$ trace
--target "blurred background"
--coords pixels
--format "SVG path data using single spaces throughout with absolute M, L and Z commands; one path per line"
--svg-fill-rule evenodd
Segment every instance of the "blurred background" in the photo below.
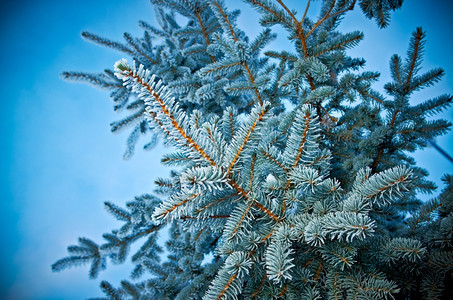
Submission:
M 79 35 L 83 31 L 89 31 L 120 42 L 125 31 L 141 37 L 142 33 L 137 24 L 140 19 L 154 24 L 153 10 L 148 0 L 95 0 L 45 0 L 25 1 L 2 1 L 0 11 L 1 67 L 0 100 L 1 151 L 0 228 L 0 299 L 80 299 L 102 295 L 98 284 L 105 279 L 116 285 L 130 274 L 131 265 L 111 265 L 95 280 L 88 280 L 88 266 L 52 274 L 50 267 L 56 260 L 66 255 L 66 247 L 77 242 L 78 236 L 84 236 L 100 242 L 102 234 L 120 226 L 103 209 L 104 200 L 123 205 L 137 195 L 152 191 L 154 178 L 168 176 L 169 170 L 160 166 L 160 156 L 167 150 L 160 144 L 149 153 L 137 147 L 136 154 L 128 161 L 122 160 L 127 134 L 111 135 L 109 124 L 121 117 L 112 111 L 108 93 L 85 84 L 63 82 L 58 75 L 66 70 L 98 72 L 111 67 L 122 55 L 110 49 L 102 48 L 82 40 Z M 406 0 L 401 10 L 394 13 L 389 27 L 379 30 L 373 21 L 365 19 L 359 10 L 350 14 L 339 29 L 343 31 L 362 30 L 366 35 L 360 45 L 348 52 L 353 56 L 366 58 L 366 69 L 381 72 L 381 81 L 374 87 L 382 92 L 382 87 L 389 79 L 388 59 L 395 53 L 405 57 L 410 37 L 417 26 L 422 26 L 428 35 L 422 72 L 434 67 L 443 67 L 447 73 L 444 79 L 434 87 L 416 93 L 413 98 L 414 103 L 445 93 L 453 94 L 452 20 L 453 6 L 450 0 L 427 1 L 419 0 Z M 442 189 L 441 175 L 453 172 L 453 164 L 432 147 L 413 154 L 419 164 L 430 172 L 430 178 Z M 260 32 L 257 13 L 238 0 L 226 0 L 229 9 L 240 8 L 239 26 L 252 38 Z M 453 155 L 453 135 L 449 133 L 437 140 L 438 145 Z M 292 47 L 286 40 L 286 34 L 278 28 L 272 28 L 281 36 L 269 47 L 276 48 Z M 284 2 L 301 13 L 305 6 L 305 1 L 290 0 Z M 440 116 L 453 122 L 453 108 Z

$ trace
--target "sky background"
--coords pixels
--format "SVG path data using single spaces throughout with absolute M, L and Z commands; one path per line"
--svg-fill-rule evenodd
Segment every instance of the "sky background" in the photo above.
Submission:
M 0 299 L 80 299 L 102 295 L 98 287 L 100 280 L 105 279 L 116 285 L 128 276 L 131 269 L 131 265 L 111 266 L 95 280 L 88 280 L 88 266 L 55 273 L 50 272 L 51 264 L 66 255 L 66 247 L 77 242 L 78 236 L 85 236 L 99 242 L 102 234 L 120 226 L 103 210 L 103 202 L 108 200 L 122 205 L 137 195 L 153 191 L 153 180 L 158 176 L 164 177 L 170 172 L 159 164 L 160 156 L 167 150 L 160 146 L 148 153 L 137 149 L 135 156 L 129 161 L 122 160 L 127 134 L 111 135 L 109 124 L 121 117 L 112 111 L 108 93 L 85 84 L 69 83 L 61 80 L 59 74 L 66 70 L 98 72 L 111 67 L 123 55 L 84 41 L 80 37 L 81 31 L 89 31 L 114 40 L 121 40 L 125 31 L 137 36 L 143 35 L 137 25 L 138 19 L 154 23 L 152 7 L 147 0 L 122 1 L 102 0 L 43 0 L 39 1 L 2 1 L 0 9 L 0 29 L 2 69 L 0 88 L 1 165 L 0 214 Z M 388 62 L 392 54 L 399 53 L 404 59 L 411 33 L 420 25 L 427 33 L 426 53 L 422 71 L 441 66 L 446 70 L 446 76 L 439 84 L 414 95 L 413 104 L 445 93 L 453 94 L 453 61 L 451 57 L 453 18 L 451 1 L 441 0 L 434 2 L 419 0 L 406 0 L 402 9 L 393 14 L 391 25 L 382 31 L 371 21 L 364 19 L 358 11 L 347 17 L 340 29 L 345 31 L 364 30 L 365 38 L 358 47 L 349 52 L 353 56 L 364 57 L 367 61 L 366 69 L 381 72 L 382 78 L 376 88 L 380 90 L 389 77 Z M 439 185 L 442 174 L 453 173 L 453 165 L 431 147 L 414 154 L 420 166 L 429 170 L 431 179 Z M 252 38 L 260 31 L 257 14 L 239 1 L 226 0 L 227 6 L 243 10 L 238 25 Z M 451 133 L 436 140 L 441 147 L 453 155 L 453 137 Z M 271 48 L 287 48 L 286 35 L 279 30 L 280 38 L 272 44 Z M 305 2 L 293 0 L 284 2 L 301 13 Z M 452 121 L 452 109 L 441 116 Z

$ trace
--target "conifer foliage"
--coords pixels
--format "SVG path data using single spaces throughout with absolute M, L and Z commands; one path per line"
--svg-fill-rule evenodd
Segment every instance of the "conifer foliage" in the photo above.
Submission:
M 310 0 L 301 2 L 302 15 L 286 6 L 282 0 L 245 0 L 261 14 L 262 33 L 250 40 L 236 24 L 239 11 L 230 11 L 222 0 L 150 0 L 155 7 L 160 29 L 140 20 L 144 35 L 140 39 L 125 33 L 125 43 L 114 42 L 85 31 L 82 36 L 92 42 L 119 50 L 132 59 L 118 61 L 112 69 L 100 74 L 65 72 L 64 79 L 85 81 L 109 90 L 116 110 L 129 112 L 127 117 L 112 124 L 112 132 L 132 126 L 125 157 L 130 157 L 140 135 L 151 139 L 145 148 L 149 148 L 159 139 L 172 146 L 173 152 L 162 157 L 162 164 L 175 168 L 169 178 L 157 178 L 155 193 L 138 196 L 124 208 L 105 202 L 106 210 L 123 223 L 122 227 L 104 235 L 105 242 L 101 245 L 82 237 L 77 245 L 68 247 L 69 256 L 56 262 L 51 268 L 56 271 L 84 263 L 91 264 L 89 277 L 96 278 L 109 262 L 122 263 L 128 258 L 131 244 L 140 241 L 141 247 L 129 257 L 135 266 L 130 276 L 118 288 L 103 280 L 101 287 L 107 298 L 115 299 L 446 299 L 451 292 L 453 269 L 453 183 L 451 175 L 445 175 L 446 189 L 437 197 L 424 203 L 417 199 L 417 192 L 430 192 L 437 187 L 426 179 L 427 172 L 416 165 L 409 153 L 426 146 L 427 140 L 446 133 L 451 126 L 450 122 L 431 117 L 449 107 L 452 95 L 441 95 L 415 105 L 411 104 L 412 93 L 437 83 L 445 73 L 440 67 L 420 74 L 426 33 L 419 27 L 413 33 L 405 60 L 395 54 L 390 60 L 392 81 L 385 85 L 386 96 L 372 89 L 372 84 L 380 78 L 377 72 L 363 71 L 364 59 L 348 57 L 346 50 L 357 45 L 364 35 L 359 31 L 341 33 L 336 29 L 349 10 L 360 9 L 380 27 L 388 26 L 391 11 L 401 7 L 403 0 L 323 0 L 318 18 L 309 18 Z M 281 24 L 295 45 L 294 49 L 266 50 L 275 36 L 269 27 Z M 170 238 L 165 245 L 168 255 L 163 260 L 159 254 L 164 250 L 156 242 L 163 228 L 169 228 Z M 185 16 L 186 25 L 177 24 L 176 14 Z

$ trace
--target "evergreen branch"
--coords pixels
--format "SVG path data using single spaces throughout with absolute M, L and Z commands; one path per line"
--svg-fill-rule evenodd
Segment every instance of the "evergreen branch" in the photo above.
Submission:
M 238 146 L 233 158 L 230 163 L 227 169 L 227 173 L 230 174 L 240 155 L 246 144 L 249 140 L 251 136 L 251 135 L 257 126 L 259 122 L 261 122 L 268 111 L 268 103 L 266 103 L 266 104 L 258 108 L 257 109 L 255 113 L 256 116 L 254 121 L 249 128 L 243 137 L 243 133 L 239 138 L 239 134 L 233 137 L 233 145 L 237 144 L 239 142 L 238 139 L 242 138 L 242 141 Z
M 308 0 L 307 3 L 307 5 L 306 5 L 304 13 L 300 22 L 300 24 L 304 24 L 306 18 L 311 2 L 311 0 Z
M 290 167 L 293 169 L 298 165 L 300 158 L 304 150 L 304 147 L 306 143 L 307 139 L 308 132 L 310 128 L 310 119 L 311 115 L 309 110 L 307 110 L 306 109 L 304 118 L 305 120 L 304 129 L 302 134 L 302 138 L 300 143 L 296 157 L 292 166 Z
M 234 137 L 235 135 L 234 129 L 233 126 L 233 113 L 231 112 L 229 112 L 228 117 L 230 122 L 229 123 L 230 126 L 228 127 L 230 127 L 231 137 Z
M 318 281 L 319 278 L 321 274 L 321 272 L 323 268 L 323 262 L 319 262 L 321 263 L 319 265 L 316 273 L 314 279 L 315 282 Z
M 267 158 L 271 161 L 278 166 L 286 173 L 288 172 L 288 169 L 284 167 L 284 166 L 268 153 L 263 149 L 262 148 L 262 152 L 266 158 Z
M 203 299 L 208 300 L 214 299 L 219 300 L 226 298 L 231 298 L 236 299 L 241 290 L 240 285 L 244 279 L 245 275 L 247 275 L 252 264 L 252 262 L 248 256 L 244 252 L 238 251 L 233 251 L 228 257 L 209 288 Z
M 199 35 L 201 33 L 199 29 L 195 28 L 183 28 L 174 33 L 176 36 L 185 35 Z
M 336 300 L 340 299 L 339 298 L 339 295 L 341 295 L 341 288 L 339 286 L 339 279 L 338 272 L 335 272 L 334 277 L 333 283 L 331 284 L 332 286 L 331 291 L 333 292 L 334 298 Z
M 208 26 L 207 33 L 209 35 L 213 33 L 218 31 L 218 30 L 221 26 L 222 25 L 218 22 L 215 22 L 215 25 L 210 27 L 210 29 Z
M 390 63 L 390 68 L 392 77 L 398 84 L 402 84 L 401 73 L 402 71 L 401 58 L 397 55 L 396 54 L 392 56 Z
M 141 107 L 140 110 L 133 114 L 121 120 L 114 122 L 110 123 L 112 133 L 113 132 L 119 132 L 119 131 L 135 124 L 140 123 L 143 118 L 144 113 L 145 111 L 144 107 Z
M 199 10 L 198 12 L 197 10 L 196 15 L 197 19 L 201 28 L 203 36 L 205 40 L 206 44 L 207 45 L 209 46 L 211 44 L 209 39 L 207 31 L 201 18 Z M 214 62 L 216 62 L 216 60 L 214 56 L 210 55 L 211 60 Z
M 290 257 L 294 252 L 289 243 L 284 241 L 276 241 L 270 243 L 265 253 L 265 259 L 266 267 L 268 278 L 276 283 L 281 283 L 283 279 L 291 280 L 292 277 L 289 271 L 295 266 L 292 262 L 295 259 Z
M 382 99 L 376 95 L 374 95 L 371 93 L 370 93 L 368 89 L 364 89 L 366 90 L 356 90 L 365 98 L 369 98 L 375 101 L 380 104 L 382 104 L 384 103 L 383 99 Z
M 111 41 L 109 40 L 96 35 L 88 32 L 82 32 L 82 37 L 86 39 L 99 45 L 109 47 L 124 53 L 131 55 L 133 55 L 133 51 L 132 51 L 123 45 L 117 42 Z
M 430 255 L 430 259 L 428 263 L 431 264 L 435 265 L 439 270 L 449 270 L 453 269 L 453 252 L 451 251 L 438 251 Z
M 287 17 L 286 13 L 285 13 L 276 7 L 271 3 L 265 0 L 245 0 L 260 10 L 265 14 L 267 14 L 271 16 L 273 21 L 273 23 L 281 22 L 282 23 L 288 27 L 290 27 L 290 22 L 287 22 Z M 263 24 L 262 20 L 261 23 Z
M 453 101 L 453 95 L 444 94 L 432 99 L 430 99 L 410 108 L 408 112 L 412 115 L 418 115 L 422 112 L 426 114 L 427 116 L 431 116 L 439 113 L 450 106 Z
M 283 61 L 290 61 L 295 62 L 298 60 L 297 56 L 292 54 L 285 51 L 278 52 L 274 51 L 268 51 L 264 53 L 267 56 L 280 59 Z
M 138 139 L 148 131 L 148 124 L 145 120 L 141 119 L 132 131 L 129 136 L 127 140 L 127 148 L 123 156 L 124 159 L 129 159 L 133 154 L 135 150 L 135 147 L 138 141 Z M 151 141 L 147 144 L 144 147 L 145 150 L 148 150 L 154 146 L 157 138 L 157 134 L 153 134 Z
M 170 111 L 162 97 L 161 94 L 165 88 L 159 88 L 159 90 L 154 89 L 155 82 L 154 81 L 154 76 L 151 77 L 148 82 L 145 82 L 146 79 L 142 79 L 140 75 L 136 73 L 135 69 L 131 70 L 126 61 L 121 61 L 116 64 L 116 68 L 121 72 L 117 75 L 125 81 L 131 79 L 147 91 L 152 97 L 159 105 L 162 111 L 170 120 L 172 125 L 187 142 L 190 146 L 192 148 L 196 151 L 213 166 L 216 165 L 210 156 L 187 134 L 173 115 Z
M 237 192 L 230 195 L 223 197 L 222 197 L 199 208 L 194 212 L 199 213 L 200 213 L 208 208 L 217 204 L 225 200 L 235 196 L 240 195 Z
M 227 283 L 217 298 L 217 300 L 221 300 L 223 296 L 231 285 L 235 278 L 236 278 L 237 274 L 236 273 L 232 275 L 229 279 Z
M 100 249 L 98 245 L 92 241 L 86 238 L 79 238 L 79 246 L 68 246 L 68 253 L 73 254 L 80 254 L 78 255 L 72 255 L 59 260 L 52 265 L 52 270 L 55 272 L 61 271 L 61 270 L 82 264 L 85 264 L 91 261 L 91 264 L 89 272 L 89 278 L 96 278 L 99 274 L 100 271 L 106 269 L 106 258 L 101 254 Z
M 196 198 L 201 195 L 201 192 L 193 194 L 189 196 L 182 199 L 183 200 L 176 198 L 172 197 L 174 202 L 173 204 L 169 203 L 162 203 L 160 207 L 155 210 L 153 214 L 153 217 L 156 221 L 156 223 L 161 222 L 160 220 L 162 220 L 179 207 L 185 204 L 190 201 L 192 201 Z
M 266 272 L 263 278 L 257 288 L 252 295 L 252 299 L 256 298 L 256 297 L 264 284 L 267 278 L 267 274 Z
M 133 297 L 133 299 L 139 299 L 140 297 L 140 290 L 133 284 L 125 280 L 123 280 L 122 282 L 121 280 L 121 285 L 124 291 L 129 295 Z
M 294 171 L 298 165 L 301 158 L 304 152 L 307 151 L 308 145 L 313 148 L 316 143 L 314 140 L 316 140 L 317 125 L 313 110 L 312 110 L 311 106 L 304 105 L 297 111 L 295 119 L 291 125 L 291 132 L 285 150 L 283 154 L 286 159 L 287 157 L 286 163 L 290 168 L 290 174 Z M 285 190 L 288 191 L 292 180 L 298 178 L 289 176 L 285 186 Z M 285 195 L 282 202 L 282 214 L 285 213 L 287 196 Z M 309 134 L 314 136 L 309 138 Z
M 64 72 L 60 75 L 66 80 L 72 80 L 76 81 L 81 80 L 103 88 L 123 88 L 122 84 L 120 84 L 113 82 L 109 82 L 103 78 L 101 78 L 105 75 L 101 73 L 99 74 L 94 74 L 83 72 Z
M 353 248 L 347 247 L 342 247 L 336 244 L 329 244 L 326 248 L 322 250 L 323 259 L 333 266 L 338 267 L 343 271 L 347 267 L 351 267 L 354 263 L 354 256 L 356 253 Z
M 215 0 L 210 0 L 209 4 L 218 18 L 220 23 L 224 24 L 225 30 L 228 29 L 234 41 L 237 42 L 239 41 L 236 35 L 228 16 L 220 4 Z M 244 68 L 247 76 L 252 86 L 255 86 L 255 78 L 252 73 L 248 64 L 247 61 L 243 61 L 239 62 L 231 63 L 225 65 L 223 61 L 220 65 L 210 64 L 212 65 L 204 68 L 207 69 L 200 72 L 208 74 L 214 71 L 219 71 L 219 70 L 241 64 Z M 263 102 L 261 96 L 257 88 L 254 87 L 255 94 L 261 106 Z
M 191 192 L 202 192 L 208 190 L 210 193 L 214 190 L 222 190 L 227 182 L 226 174 L 220 169 L 216 167 L 209 166 L 207 167 L 193 167 L 182 172 L 179 178 L 181 184 L 182 190 L 187 190 Z
M 380 202 L 380 206 L 386 202 L 386 197 L 391 197 L 393 193 L 400 194 L 403 189 L 407 189 L 407 185 L 411 182 L 413 178 L 411 170 L 405 166 L 399 166 L 373 175 L 366 181 L 362 187 L 361 193 L 365 198 L 370 199 L 378 200 L 377 197 L 378 197 L 384 202 Z
M 280 221 L 280 218 L 276 215 L 270 210 L 264 206 L 260 203 L 256 201 L 255 203 L 254 201 L 254 205 L 258 208 L 265 213 L 275 221 Z
M 307 192 L 307 190 L 311 190 L 312 193 L 314 193 L 315 189 L 321 182 L 323 178 L 319 173 L 318 170 L 308 167 L 299 167 L 294 169 L 290 172 L 288 181 L 293 182 L 298 189 L 299 187 L 302 192 Z M 284 190 L 287 190 L 289 187 L 288 183 Z
M 325 234 L 329 234 L 332 239 L 336 238 L 340 240 L 344 239 L 349 242 L 356 238 L 362 240 L 369 236 L 374 232 L 375 222 L 371 220 L 371 218 L 366 215 L 346 212 L 339 212 L 335 213 L 331 213 L 321 218 L 321 223 Z
M 282 0 L 277 0 L 277 1 L 288 14 L 293 20 L 294 24 L 297 24 L 298 22 L 295 16 L 287 7 L 283 2 Z
M 104 202 L 104 204 L 108 212 L 109 212 L 113 215 L 118 219 L 123 221 L 127 221 L 129 222 L 131 221 L 131 217 L 129 213 L 113 204 L 113 203 L 108 202 Z
M 330 51 L 332 51 L 338 49 L 342 50 L 342 49 L 355 46 L 359 41 L 363 39 L 363 35 L 361 32 L 357 31 L 343 36 L 336 41 L 329 41 L 329 43 L 333 43 L 331 46 L 327 47 L 321 51 L 313 53 L 313 56 L 316 57 L 320 56 Z
M 162 157 L 161 162 L 164 165 L 169 166 L 173 166 L 180 165 L 184 163 L 189 163 L 192 161 L 191 158 L 190 158 L 184 154 L 179 152 L 176 153 L 168 154 L 167 154 Z
M 289 285 L 287 284 L 285 284 L 285 285 L 281 291 L 277 296 L 277 297 L 281 297 L 285 294 L 287 290 Z
M 376 157 L 373 162 L 372 166 L 372 170 L 376 170 L 379 163 L 384 152 L 385 144 L 381 142 L 378 148 L 378 153 Z M 389 127 L 391 128 L 394 126 L 398 113 L 400 113 L 400 111 L 401 110 L 397 109 L 395 110 L 394 110 L 391 121 L 390 120 Z
M 206 216 L 199 217 L 187 216 L 181 216 L 177 218 L 177 219 L 185 221 L 185 220 L 190 219 L 204 220 L 211 219 L 224 219 L 232 217 L 229 215 L 208 215 Z
M 444 134 L 451 125 L 451 123 L 444 120 L 431 121 L 431 122 L 427 121 L 417 124 L 412 128 L 404 128 L 401 130 L 395 132 L 395 134 L 399 134 L 406 135 L 413 133 L 418 133 L 423 137 L 429 140 L 432 136 L 432 134 L 437 135 Z M 445 155 L 442 150 L 440 150 L 441 154 Z M 436 146 L 432 146 L 438 150 Z
M 436 68 L 420 76 L 418 76 L 414 77 L 408 88 L 411 91 L 416 91 L 426 87 L 432 86 L 435 83 L 439 81 L 444 74 L 445 74 L 443 69 L 439 68 Z
M 242 65 L 242 62 L 234 60 L 228 59 L 225 60 L 213 63 L 203 68 L 199 71 L 202 76 L 215 76 L 226 75 L 228 71 L 229 72 L 233 70 L 237 70 L 238 66 Z
M 157 29 L 154 27 L 143 21 L 139 21 L 139 25 L 141 28 L 150 32 L 156 36 L 163 38 L 165 38 L 164 39 L 169 37 L 169 34 L 166 32 L 162 30 Z
M 239 204 L 233 212 L 225 225 L 224 235 L 227 240 L 232 240 L 237 236 L 238 232 L 241 227 L 245 229 L 249 222 L 252 217 L 251 213 L 251 209 L 254 203 L 254 200 L 250 201 L 250 198 L 248 204 L 243 203 Z M 242 224 L 245 222 L 245 225 Z
M 237 81 L 235 82 L 230 84 L 225 87 L 224 90 L 232 95 L 237 96 L 241 95 L 243 91 L 249 91 L 251 90 L 255 92 L 257 90 L 255 86 L 248 85 L 248 82 L 242 81 Z
M 170 182 L 166 180 L 168 179 L 166 179 L 159 178 L 154 181 L 158 186 L 163 187 L 173 188 L 175 186 Z
M 334 1 L 331 1 L 331 4 L 329 8 L 323 17 L 314 24 L 309 32 L 303 36 L 304 41 L 308 36 L 312 34 L 317 27 L 318 27 L 331 16 L 330 15 L 331 12 L 335 6 L 336 2 L 336 0 L 332 0 Z
M 385 7 L 381 6 L 379 12 L 379 18 L 380 24 L 386 24 L 388 19 L 388 14 L 386 14 L 385 10 L 384 12 L 384 8 Z
M 161 0 L 151 0 L 151 3 L 157 6 L 158 7 L 165 7 L 170 9 L 174 9 L 178 11 L 188 10 L 187 9 L 187 7 L 182 6 L 181 3 L 177 3 L 180 1 L 175 1 L 169 0 L 165 1 Z
M 380 73 L 378 72 L 362 72 L 357 79 L 357 82 L 364 81 L 373 81 L 373 82 L 378 80 L 380 76 Z
M 318 157 L 314 160 L 306 165 L 306 167 L 310 167 L 317 164 L 322 161 L 325 160 L 330 159 L 331 157 L 331 156 L 327 154 L 324 154 Z
M 255 200 L 253 204 L 259 209 L 275 221 L 279 221 L 281 219 L 276 215 L 270 210 L 257 201 Z M 230 176 L 228 183 L 241 194 L 241 196 L 245 198 L 246 200 L 246 202 L 249 198 L 249 197 L 246 191 L 244 191 Z
M 391 294 L 396 293 L 399 291 L 398 287 L 393 281 L 389 281 L 384 279 L 378 279 L 370 277 L 360 280 L 358 280 L 352 276 L 347 277 L 354 283 L 356 288 L 353 299 L 371 298 L 369 297 L 385 299 L 389 296 L 393 298 Z
M 275 39 L 276 35 L 271 33 L 271 29 L 266 29 L 258 35 L 252 43 L 251 42 L 250 48 L 252 55 L 258 55 L 259 50 L 260 50 L 265 47 L 265 46 L 271 39 Z
M 393 112 L 392 118 L 389 124 L 390 127 L 393 127 L 395 123 L 396 119 L 397 116 L 400 111 L 401 110 L 397 109 Z
M 423 258 L 426 253 L 426 249 L 424 248 L 419 240 L 404 238 L 394 238 L 387 242 L 381 250 L 381 254 L 388 263 L 392 263 L 403 259 L 412 263 L 419 261 Z
M 224 30 L 230 32 L 231 36 L 236 43 L 238 40 L 232 25 L 227 15 L 217 0 L 209 0 L 209 4 L 211 8 L 217 16 L 218 17 L 221 24 L 225 24 L 228 30 Z
M 250 177 L 249 182 L 250 182 L 249 193 L 253 191 L 253 187 L 254 171 L 256 160 L 256 154 L 255 152 L 252 156 L 252 160 L 250 173 Z
M 245 190 L 244 190 L 237 184 L 233 178 L 229 178 L 229 184 L 239 192 L 243 198 L 248 199 L 248 195 L 246 191 L 245 193 Z
M 110 283 L 106 281 L 102 281 L 100 285 L 100 286 L 102 290 L 109 298 L 109 299 L 116 300 L 121 300 L 122 298 L 120 293 L 117 289 L 113 288 L 111 284 Z
M 255 92 L 255 94 L 257 98 L 260 105 L 263 105 L 263 102 L 261 98 L 260 94 L 258 90 L 255 86 L 255 79 L 251 72 L 249 67 L 247 63 L 248 62 L 244 62 L 242 63 L 246 71 L 251 84 L 252 85 Z
M 200 16 L 200 12 L 197 12 L 196 15 L 198 21 L 202 30 L 202 33 L 204 38 L 207 45 L 210 45 L 210 41 L 207 34 L 206 29 L 202 21 Z M 214 58 L 213 60 L 215 60 Z
M 425 33 L 423 32 L 421 27 L 418 27 L 412 36 L 408 52 L 408 60 L 409 64 L 407 72 L 407 76 L 405 86 L 409 86 L 412 79 L 413 74 L 417 72 L 417 69 L 416 69 L 420 62 L 423 50 Z
M 157 118 L 157 114 L 156 113 L 152 111 L 148 111 L 149 115 L 151 116 L 153 120 L 161 129 L 165 134 L 167 136 L 171 136 L 171 133 L 167 130 L 165 128 L 162 122 Z M 174 137 L 175 141 L 179 141 L 177 140 L 179 139 L 175 138 Z
M 410 228 L 410 232 L 413 233 L 420 226 L 422 225 L 420 224 L 429 220 L 431 215 L 439 209 L 442 205 L 439 201 L 438 199 L 433 199 L 424 204 L 419 211 L 408 220 L 408 223 Z
M 205 228 L 205 227 L 201 229 L 197 234 L 194 239 L 194 242 L 197 242 L 199 239 L 202 233 L 204 232 Z
M 123 241 L 127 243 L 134 241 L 144 236 L 157 231 L 164 225 L 161 224 L 157 224 L 159 225 L 154 225 L 144 229 L 140 230 L 129 236 Z
M 137 51 L 137 53 L 145 58 L 150 62 L 153 64 L 157 64 L 157 62 L 146 54 L 146 53 L 143 52 L 134 40 L 132 36 L 130 34 L 126 33 L 124 33 L 124 37 L 129 44 Z
M 279 13 L 272 9 L 263 2 L 255 0 L 250 0 L 251 4 L 255 5 L 262 9 L 264 11 L 274 16 L 276 20 L 277 19 L 282 19 Z

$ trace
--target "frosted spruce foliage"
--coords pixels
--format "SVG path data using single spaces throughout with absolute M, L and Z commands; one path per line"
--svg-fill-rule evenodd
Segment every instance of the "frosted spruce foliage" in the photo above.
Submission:
M 423 204 L 416 198 L 416 191 L 429 192 L 436 187 L 426 179 L 426 171 L 416 165 L 408 153 L 426 145 L 426 140 L 445 133 L 451 125 L 449 121 L 427 119 L 451 105 L 452 96 L 444 95 L 411 105 L 412 92 L 432 85 L 442 77 L 443 69 L 436 69 L 420 74 L 425 35 L 421 28 L 414 31 L 405 61 L 396 55 L 389 60 L 393 82 L 385 84 L 386 97 L 371 87 L 380 76 L 376 71 L 362 71 L 364 59 L 348 57 L 347 49 L 356 46 L 363 37 L 361 32 L 342 33 L 337 31 L 338 25 L 356 5 L 382 28 L 388 24 L 391 11 L 400 7 L 402 1 L 327 1 L 321 1 L 320 17 L 313 19 L 288 7 L 281 1 L 254 0 L 247 2 L 261 13 L 260 24 L 264 27 L 283 26 L 294 43 L 294 49 L 267 49 L 275 37 L 270 28 L 264 28 L 255 38 L 249 39 L 237 25 L 238 11 L 229 11 L 222 1 L 153 0 L 160 28 L 141 21 L 144 36 L 140 39 L 125 33 L 125 43 L 114 42 L 90 33 L 82 34 L 87 40 L 121 51 L 132 58 L 132 64 L 123 58 L 103 74 L 65 73 L 66 78 L 86 81 L 110 90 L 115 110 L 127 112 L 128 116 L 112 124 L 113 132 L 132 126 L 126 157 L 130 156 L 139 137 L 149 137 L 148 150 L 158 138 L 174 148 L 160 159 L 164 165 L 174 168 L 169 178 L 156 178 L 154 194 L 139 195 L 124 208 L 105 202 L 106 209 L 124 225 L 105 235 L 102 245 L 82 237 L 77 245 L 68 247 L 69 256 L 53 264 L 54 271 L 85 263 L 91 263 L 90 276 L 95 278 L 109 261 L 120 264 L 130 257 L 134 266 L 130 280 L 124 280 L 118 288 L 103 280 L 100 286 L 108 298 L 118 299 L 340 299 L 445 298 L 449 293 L 452 268 L 452 183 L 450 175 L 445 177 L 447 188 L 437 197 Z M 159 233 L 166 228 L 171 236 L 165 245 L 168 257 L 160 258 Z M 186 26 L 176 23 L 176 13 L 188 19 Z M 128 256 L 133 242 L 142 243 L 140 249 Z M 312 10 L 308 0 L 298 11 Z
M 168 201 L 164 201 L 154 212 L 153 220 L 160 224 L 177 219 L 192 219 L 191 227 L 202 229 L 210 224 L 209 218 L 225 218 L 224 229 L 216 251 L 226 260 L 221 270 L 231 270 L 227 272 L 220 271 L 207 292 L 205 299 L 227 295 L 234 298 L 241 293 L 239 286 L 243 284 L 250 267 L 261 260 L 252 256 L 256 250 L 261 250 L 264 255 L 265 270 L 269 279 L 278 284 L 292 281 L 292 271 L 299 247 L 295 241 L 304 241 L 309 245 L 316 247 L 324 257 L 332 252 L 330 243 L 326 245 L 327 241 L 345 242 L 352 251 L 343 251 L 345 256 L 337 255 L 336 261 L 329 257 L 328 261 L 344 270 L 352 269 L 358 251 L 355 246 L 357 242 L 373 235 L 376 224 L 366 213 L 342 212 L 341 199 L 332 196 L 333 192 L 324 187 L 338 188 L 328 176 L 331 154 L 319 148 L 320 126 L 314 109 L 306 104 L 297 109 L 282 156 L 286 158 L 279 167 L 287 171 L 281 176 L 280 184 L 267 168 L 259 168 L 259 162 L 267 158 L 256 150 L 270 148 L 270 144 L 262 145 L 259 131 L 272 121 L 265 118 L 266 110 L 258 104 L 243 121 L 238 120 L 238 130 L 231 136 L 231 143 L 202 148 L 204 138 L 208 138 L 207 132 L 202 131 L 208 126 L 197 126 L 195 120 L 178 111 L 178 107 L 167 88 L 153 77 L 142 65 L 137 68 L 122 61 L 117 64 L 123 69 L 117 76 L 144 101 L 150 122 L 160 124 L 162 130 L 175 139 L 180 149 L 198 155 L 200 166 L 189 168 L 179 173 L 180 190 L 172 195 Z M 411 171 L 403 167 L 398 167 L 372 176 L 363 181 L 361 187 L 351 191 L 349 197 L 361 198 L 371 206 L 376 199 L 381 199 L 385 193 L 389 194 L 401 192 L 401 187 L 410 183 Z M 212 215 L 200 217 L 199 213 L 216 199 L 217 190 L 240 194 L 236 204 L 212 210 Z M 254 229 L 263 226 L 270 228 L 262 235 L 264 245 L 251 252 L 246 238 Z M 268 194 L 258 189 L 265 185 L 281 188 L 283 193 L 273 194 L 277 204 L 268 206 Z M 252 182 L 238 175 L 250 160 L 256 160 L 257 169 L 252 169 L 249 176 L 262 179 Z M 290 220 L 305 216 L 309 221 L 301 232 L 291 232 L 290 228 L 297 225 Z M 297 202 L 305 202 L 304 197 L 313 203 L 313 213 L 299 208 L 288 210 L 286 206 L 296 206 Z M 212 158 L 216 147 L 224 147 L 218 164 Z M 284 204 L 289 197 L 293 197 L 298 190 L 297 201 L 292 204 Z M 314 206 L 321 202 L 326 202 L 325 210 L 317 211 Z M 240 253 L 231 249 L 240 249 L 241 256 L 230 259 L 231 255 Z M 285 234 L 271 227 L 286 228 Z M 217 123 L 221 126 L 222 119 L 216 119 Z M 248 261 L 244 266 L 238 261 Z M 217 221 L 210 226 L 219 226 Z M 267 238 L 271 242 L 266 245 Z

